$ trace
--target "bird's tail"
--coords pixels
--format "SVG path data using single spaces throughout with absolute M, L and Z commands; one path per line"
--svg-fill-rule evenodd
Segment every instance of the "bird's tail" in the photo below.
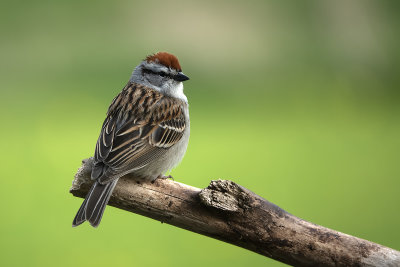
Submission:
M 97 227 L 100 223 L 103 213 L 118 179 L 116 179 L 104 185 L 101 184 L 96 181 L 92 186 L 84 201 L 81 206 L 76 215 L 73 221 L 73 227 L 77 226 L 81 224 L 87 220 L 93 227 Z

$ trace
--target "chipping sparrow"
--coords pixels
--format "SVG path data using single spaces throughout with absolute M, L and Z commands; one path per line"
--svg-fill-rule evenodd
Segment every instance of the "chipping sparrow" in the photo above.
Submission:
M 189 137 L 189 117 L 187 97 L 183 93 L 183 82 L 189 79 L 182 71 L 178 60 L 174 55 L 164 52 L 159 52 L 146 58 L 135 68 L 128 83 L 119 94 L 115 97 L 110 105 L 97 142 L 94 157 L 94 163 L 91 175 L 92 180 L 96 180 L 91 188 L 73 221 L 73 226 L 77 226 L 87 220 L 94 228 L 99 225 L 106 205 L 119 178 L 126 174 L 131 173 L 136 177 L 145 181 L 153 181 L 158 178 L 164 177 L 163 174 L 174 167 L 182 160 L 187 148 Z

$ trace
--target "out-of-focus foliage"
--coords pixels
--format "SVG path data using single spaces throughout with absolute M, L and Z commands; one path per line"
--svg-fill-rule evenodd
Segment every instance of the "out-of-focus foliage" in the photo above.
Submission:
M 204 188 L 212 178 L 232 179 L 301 218 L 400 250 L 399 176 L 400 136 L 399 114 L 400 63 L 399 52 L 399 5 L 397 1 L 342 1 L 147 1 L 143 3 L 126 1 L 2 1 L 0 11 L 1 155 L 0 199 L 2 204 L 0 235 L 0 266 L 187 266 L 282 266 L 282 264 L 245 250 L 136 215 L 109 207 L 99 228 L 94 230 L 87 225 L 71 228 L 72 220 L 82 201 L 67 193 L 81 159 L 92 155 L 97 137 L 109 103 L 127 81 L 133 68 L 148 54 L 158 51 L 168 51 L 178 56 L 184 71 L 192 79 L 185 83 L 185 91 L 190 101 L 192 134 L 187 154 L 181 165 L 171 173 L 177 181 Z

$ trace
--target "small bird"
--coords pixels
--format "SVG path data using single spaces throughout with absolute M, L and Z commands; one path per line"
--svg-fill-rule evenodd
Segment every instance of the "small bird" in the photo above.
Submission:
M 117 183 L 119 178 L 129 173 L 144 181 L 153 181 L 159 178 L 167 178 L 164 173 L 173 168 L 182 160 L 187 148 L 190 132 L 190 125 L 188 105 L 188 101 L 183 91 L 183 82 L 190 79 L 183 73 L 177 57 L 166 52 L 159 52 L 148 56 L 135 68 L 129 81 L 123 89 L 113 100 L 109 108 L 98 139 L 96 144 L 91 179 L 95 181 L 75 217 L 73 221 L 73 226 L 78 226 L 87 220 L 94 227 L 98 226 L 113 190 Z

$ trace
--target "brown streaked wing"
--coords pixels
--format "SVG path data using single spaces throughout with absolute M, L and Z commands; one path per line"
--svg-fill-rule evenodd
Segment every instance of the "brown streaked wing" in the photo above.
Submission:
M 185 119 L 183 113 L 178 118 L 174 118 L 170 120 L 164 121 L 158 125 L 158 126 L 153 132 L 150 137 L 150 144 L 157 147 L 164 148 L 168 148 L 176 144 L 182 137 L 186 126 L 185 123 Z
M 114 145 L 108 156 L 104 161 L 108 165 L 113 168 L 119 168 L 132 158 L 136 157 L 142 152 L 148 142 L 142 138 L 151 130 L 152 126 L 144 124 L 139 124 L 135 125 L 131 123 L 131 127 L 124 131 L 117 132 L 114 139 Z M 135 130 L 131 130 L 132 128 L 136 128 Z M 122 130 L 123 130 L 127 127 L 123 127 Z

